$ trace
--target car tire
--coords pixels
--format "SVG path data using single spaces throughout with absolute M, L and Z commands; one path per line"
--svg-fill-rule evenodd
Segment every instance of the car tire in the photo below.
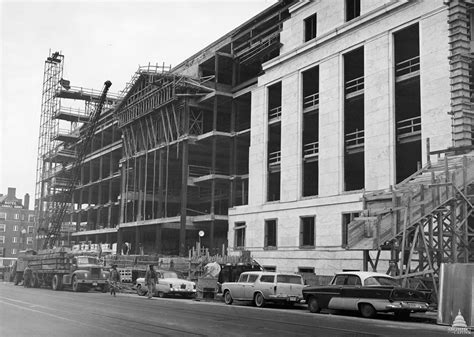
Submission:
M 233 303 L 233 299 L 231 293 L 230 295 L 230 291 L 225 291 L 224 296 L 224 301 L 227 305 L 231 305 Z
M 308 302 L 308 310 L 312 313 L 318 313 L 322 310 L 321 309 L 319 305 L 318 300 L 314 297 L 310 297 L 309 301 Z
M 375 317 L 377 312 L 376 311 L 374 307 L 370 304 L 367 303 L 363 303 L 359 305 L 359 310 L 361 314 L 364 318 L 371 318 Z
M 142 285 L 137 285 L 137 294 L 140 296 L 144 296 L 147 292 L 147 290 L 145 290 L 140 286 Z
M 410 316 L 410 311 L 396 311 L 394 314 L 396 319 L 399 320 L 408 320 Z
M 158 292 L 158 297 L 161 298 L 165 298 L 165 293 L 161 291 Z
M 259 292 L 254 295 L 254 302 L 255 306 L 260 308 L 265 306 L 265 300 L 263 294 Z

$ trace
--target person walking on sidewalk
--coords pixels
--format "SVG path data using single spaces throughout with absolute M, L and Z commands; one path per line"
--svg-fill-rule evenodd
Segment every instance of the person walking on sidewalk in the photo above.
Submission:
M 157 281 L 158 281 L 156 271 L 155 273 L 154 266 L 149 264 L 149 268 L 146 272 L 145 277 L 145 281 L 148 288 L 148 299 L 152 298 L 154 294 L 156 289 L 156 285 Z
M 114 264 L 111 269 L 109 277 L 110 293 L 111 295 L 116 296 L 116 289 L 118 288 L 119 284 L 121 281 L 120 273 L 119 273 L 116 268 L 118 266 Z

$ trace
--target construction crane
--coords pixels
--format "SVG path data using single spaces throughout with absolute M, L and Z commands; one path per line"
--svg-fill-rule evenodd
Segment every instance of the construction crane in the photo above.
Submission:
M 76 145 L 76 149 L 77 155 L 70 169 L 71 174 L 71 178 L 65 190 L 61 195 L 61 200 L 56 205 L 49 217 L 50 221 L 47 229 L 46 230 L 45 238 L 42 249 L 52 248 L 59 237 L 61 230 L 64 217 L 71 202 L 75 188 L 80 178 L 80 174 L 81 166 L 89 148 L 96 129 L 97 123 L 100 117 L 103 106 L 106 100 L 108 90 L 112 84 L 110 81 L 106 81 L 98 103 L 95 110 L 91 115 L 88 123 L 84 127 L 84 135 Z M 67 168 L 63 168 L 65 171 Z

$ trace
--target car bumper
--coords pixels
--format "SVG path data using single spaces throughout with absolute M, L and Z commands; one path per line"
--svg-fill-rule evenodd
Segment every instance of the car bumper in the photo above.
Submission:
M 167 293 L 169 294 L 174 295 L 191 295 L 196 294 L 196 290 L 184 289 L 172 288 L 174 289 L 169 289 L 171 290 Z
M 303 301 L 303 298 L 299 296 L 278 295 L 277 295 L 269 295 L 267 300 L 274 301 L 291 302 L 295 303 L 299 303 Z
M 386 304 L 386 309 L 389 310 L 397 311 L 402 310 L 407 310 L 415 312 L 426 312 L 429 308 L 429 307 L 428 303 L 418 302 L 395 301 L 387 305 Z

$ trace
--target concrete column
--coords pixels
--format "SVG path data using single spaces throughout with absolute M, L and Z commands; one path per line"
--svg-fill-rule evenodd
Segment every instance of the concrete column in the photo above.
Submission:
M 343 101 L 342 78 L 341 74 L 342 68 L 340 55 L 337 55 L 322 62 L 320 66 L 320 77 L 319 132 L 319 196 L 326 196 L 338 194 L 343 190 L 343 125 L 342 121 L 343 117 Z
M 249 150 L 249 206 L 254 206 L 263 204 L 266 200 L 267 164 L 267 158 L 266 151 L 268 129 L 266 113 L 267 103 L 266 87 L 260 87 L 252 91 L 251 106 L 251 142 Z
M 159 254 L 163 253 L 162 252 L 162 227 L 159 223 L 155 228 L 155 252 Z
M 301 121 L 302 119 L 301 106 L 302 97 L 300 89 L 300 78 L 299 73 L 295 73 L 288 77 L 285 77 L 282 81 L 282 106 L 281 129 L 281 187 L 280 202 L 296 201 L 301 196 L 302 150 L 302 128 Z
M 365 144 L 364 148 L 365 170 L 365 188 L 369 190 L 386 188 L 392 184 L 394 180 L 394 156 L 395 152 L 394 133 L 394 114 L 391 96 L 394 91 L 394 81 L 392 73 L 393 65 L 393 60 L 391 44 L 391 35 L 385 34 L 367 42 L 364 47 L 364 74 L 365 78 L 364 83 L 364 124 Z

